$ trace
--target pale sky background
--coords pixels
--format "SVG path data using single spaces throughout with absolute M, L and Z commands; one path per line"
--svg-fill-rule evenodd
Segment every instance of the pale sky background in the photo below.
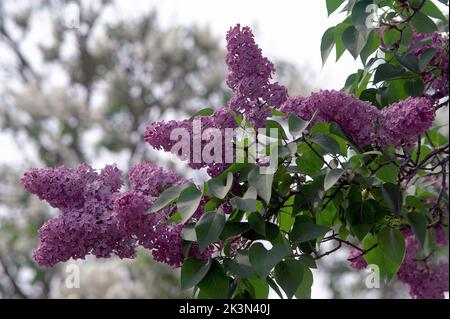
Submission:
M 222 43 L 225 47 L 225 34 L 228 29 L 238 23 L 252 27 L 255 34 L 256 40 L 265 55 L 272 59 L 276 58 L 286 60 L 297 65 L 308 77 L 309 86 L 331 89 L 340 89 L 343 85 L 347 76 L 362 64 L 356 61 L 347 52 L 336 64 L 332 55 L 322 70 L 320 51 L 320 43 L 322 35 L 326 29 L 341 21 L 343 16 L 335 14 L 328 18 L 324 0 L 302 0 L 298 1 L 286 0 L 271 1 L 267 0 L 188 0 L 166 0 L 152 1 L 130 0 L 119 2 L 117 11 L 127 15 L 138 14 L 149 7 L 156 7 L 162 24 L 167 25 L 175 24 L 208 26 L 217 35 L 222 39 Z

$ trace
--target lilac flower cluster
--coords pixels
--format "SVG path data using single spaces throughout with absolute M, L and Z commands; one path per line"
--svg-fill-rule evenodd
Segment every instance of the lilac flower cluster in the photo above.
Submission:
M 60 262 L 66 261 L 71 258 L 78 259 L 90 254 L 100 258 L 107 258 L 114 254 L 121 258 L 134 258 L 136 254 L 135 248 L 138 244 L 151 250 L 156 260 L 165 262 L 174 266 L 180 266 L 185 258 L 182 248 L 181 230 L 185 225 L 181 223 L 167 224 L 167 220 L 175 210 L 173 206 L 151 214 L 146 213 L 161 191 L 171 186 L 189 182 L 175 173 L 147 163 L 143 163 L 134 166 L 130 171 L 129 176 L 131 190 L 126 192 L 118 192 L 123 184 L 122 173 L 117 167 L 108 165 L 98 173 L 88 165 L 82 163 L 75 170 L 63 166 L 58 168 L 30 169 L 22 178 L 22 183 L 26 190 L 34 194 L 54 207 L 60 209 L 60 215 L 48 221 L 39 231 L 41 242 L 32 257 L 41 266 L 51 267 Z M 197 246 L 193 245 L 187 255 L 208 259 L 213 252 L 213 247 L 207 248 L 204 252 L 200 252 Z M 204 199 L 193 218 L 199 219 L 203 212 Z
M 199 116 L 192 121 L 188 120 L 176 121 L 175 120 L 155 122 L 151 124 L 146 128 L 145 139 L 150 145 L 156 149 L 161 149 L 167 152 L 173 152 L 182 159 L 188 161 L 190 167 L 196 169 L 207 167 L 210 176 L 217 176 L 229 165 L 226 160 L 225 156 L 226 152 L 225 147 L 230 144 L 232 137 L 226 136 L 225 131 L 226 127 L 232 129 L 238 127 L 231 110 L 227 108 L 221 108 L 213 113 L 211 116 Z M 208 163 L 203 160 L 203 154 L 206 145 L 212 141 L 216 137 L 212 136 L 204 138 L 203 134 L 210 128 L 215 129 L 219 129 L 222 147 L 220 156 L 221 161 L 217 163 L 213 161 Z M 174 151 L 174 147 L 179 141 L 176 135 L 171 139 L 171 134 L 177 129 L 184 129 L 188 134 L 188 144 L 186 148 L 178 148 Z M 194 132 L 194 126 L 196 122 L 199 123 L 200 132 Z M 199 146 L 197 151 L 195 148 L 195 143 Z
M 66 261 L 70 258 L 82 258 L 88 254 L 92 254 L 98 257 L 108 257 L 113 253 L 122 258 L 132 258 L 135 253 L 131 236 L 124 234 L 118 229 L 112 214 L 113 204 L 122 183 L 120 170 L 113 166 L 107 166 L 98 174 L 89 165 L 81 164 L 74 170 L 65 167 L 40 169 L 32 169 L 23 175 L 22 182 L 26 190 L 36 195 L 42 200 L 46 200 L 52 206 L 61 210 L 61 215 L 47 222 L 39 231 L 39 236 L 41 240 L 41 244 L 34 253 L 33 257 L 41 266 L 52 266 L 61 261 Z
M 326 90 L 311 94 L 309 97 L 289 97 L 287 101 L 283 104 L 280 110 L 287 114 L 295 114 L 305 120 L 310 120 L 315 112 L 317 112 L 317 120 L 328 122 L 335 122 L 360 145 L 372 144 L 376 137 L 376 123 L 380 121 L 381 115 L 378 109 L 369 102 L 360 100 L 353 96 L 342 92 Z
M 168 170 L 151 163 L 143 163 L 138 165 L 134 165 L 129 172 L 128 176 L 131 190 L 139 191 L 145 194 L 156 197 L 168 187 L 185 184 L 189 182 L 189 181 L 181 177 L 176 173 L 174 171 Z
M 246 119 L 256 127 L 264 127 L 264 120 L 271 116 L 271 107 L 278 107 L 287 99 L 287 88 L 277 83 L 269 83 L 275 70 L 273 63 L 263 56 L 261 50 L 255 42 L 253 33 L 249 27 L 242 27 L 238 24 L 234 27 L 230 28 L 226 36 L 227 44 L 227 51 L 226 62 L 228 66 L 228 74 L 226 82 L 235 94 L 229 103 L 229 107 L 233 110 L 243 114 Z
M 431 69 L 424 72 L 421 75 L 425 83 L 429 83 L 434 92 L 432 92 L 432 96 L 437 99 L 444 97 L 449 95 L 449 40 L 448 36 L 444 36 L 438 32 L 434 32 L 430 34 L 426 34 L 415 31 L 413 33 L 413 38 L 411 42 L 411 47 L 418 45 L 422 40 L 424 44 L 415 49 L 411 53 L 416 56 L 419 57 L 427 50 L 431 48 L 436 50 L 435 54 L 430 62 Z M 439 75 L 437 76 L 434 71 L 438 71 Z
M 429 261 L 417 259 L 420 248 L 419 242 L 410 231 L 405 232 L 406 248 L 406 253 L 405 258 L 397 274 L 399 280 L 409 285 L 410 289 L 410 294 L 413 298 L 424 299 L 437 299 L 444 298 L 444 293 L 449 290 L 449 268 L 448 261 L 444 261 L 433 263 Z
M 424 98 L 409 98 L 393 104 L 380 111 L 369 102 L 359 100 L 355 96 L 342 92 L 324 90 L 313 94 L 309 97 L 289 97 L 285 103 L 281 106 L 280 110 L 287 114 L 295 114 L 305 120 L 310 120 L 316 111 L 318 120 L 337 123 L 345 133 L 352 137 L 355 142 L 361 146 L 377 143 L 382 146 L 398 146 L 403 143 L 408 144 L 415 142 L 418 135 L 426 131 L 431 125 L 435 117 L 435 109 L 431 100 Z
M 364 269 L 367 267 L 367 263 L 364 258 L 361 251 L 355 248 L 354 247 L 351 251 L 350 255 L 348 258 L 348 259 L 350 262 L 351 267 L 358 270 L 363 269 Z
M 435 118 L 435 109 L 431 100 L 426 98 L 414 98 L 410 97 L 410 98 L 395 103 L 386 108 L 381 111 L 382 116 L 382 120 L 380 124 L 379 132 L 378 136 L 380 144 L 386 146 L 398 146 L 403 143 L 407 144 L 411 144 L 417 141 L 417 136 L 425 132 L 432 124 Z
M 449 290 L 449 268 L 448 261 L 441 261 L 433 263 L 426 259 L 421 260 L 418 255 L 420 251 L 420 243 L 409 229 L 404 232 L 406 244 L 406 254 L 401 266 L 397 274 L 397 278 L 406 284 L 410 287 L 410 294 L 413 298 L 426 299 L 439 299 L 444 298 L 444 293 Z M 353 248 L 348 259 L 352 267 L 359 270 L 367 267 L 367 263 L 363 257 L 360 251 Z M 441 227 L 437 227 L 436 232 L 438 245 L 444 245 L 448 244 L 448 238 Z

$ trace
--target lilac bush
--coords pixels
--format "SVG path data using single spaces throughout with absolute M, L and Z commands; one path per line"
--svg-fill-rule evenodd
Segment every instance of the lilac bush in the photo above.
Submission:
M 226 107 L 202 110 L 188 120 L 148 123 L 144 138 L 153 148 L 176 154 L 193 169 L 205 169 L 211 178 L 200 186 L 172 171 L 147 162 L 134 165 L 128 172 L 129 189 L 124 188 L 123 173 L 110 164 L 98 172 L 85 163 L 73 169 L 67 167 L 31 169 L 21 178 L 24 188 L 59 210 L 59 215 L 42 226 L 39 232 L 41 243 L 32 256 L 40 266 L 51 267 L 58 263 L 91 255 L 101 258 L 134 258 L 139 245 L 150 251 L 156 260 L 181 269 L 181 288 L 198 287 L 202 296 L 213 298 L 239 298 L 250 295 L 254 298 L 257 285 L 284 291 L 279 297 L 310 296 L 311 282 L 302 282 L 316 261 L 345 246 L 353 248 L 348 261 L 353 268 L 362 269 L 374 264 L 381 270 L 382 279 L 386 284 L 395 276 L 409 286 L 412 298 L 441 298 L 448 289 L 448 256 L 437 251 L 448 246 L 448 139 L 432 126 L 438 109 L 448 104 L 448 60 L 443 54 L 448 51 L 448 35 L 437 33 L 423 35 L 420 30 L 412 30 L 410 24 L 422 7 L 407 6 L 388 8 L 399 13 L 377 32 L 371 31 L 372 41 L 382 44 L 380 50 L 372 45 L 365 51 L 366 57 L 340 38 L 327 39 L 327 30 L 322 41 L 329 45 L 341 40 L 352 55 L 360 56 L 368 68 L 351 76 L 342 91 L 322 90 L 307 96 L 289 96 L 286 87 L 271 80 L 276 68 L 259 48 L 249 27 L 233 26 L 226 35 L 228 76 L 225 81 L 234 94 Z M 410 27 L 412 35 L 409 44 L 385 35 L 393 27 L 402 31 Z M 405 64 L 404 53 L 419 59 L 427 52 L 419 71 Z M 322 250 L 322 242 L 332 242 L 337 245 L 327 252 Z M 254 132 L 241 140 L 235 132 Z M 273 247 L 268 251 L 259 240 L 269 241 Z M 255 155 L 251 149 L 261 145 L 263 152 Z M 371 69 L 373 62 L 380 59 L 386 62 Z M 260 141 L 267 136 L 271 138 L 269 145 Z M 400 84 L 404 89 L 404 96 L 397 91 Z M 431 42 L 420 42 L 429 35 Z M 398 19 L 407 13 L 411 18 Z M 374 86 L 368 87 L 371 78 Z

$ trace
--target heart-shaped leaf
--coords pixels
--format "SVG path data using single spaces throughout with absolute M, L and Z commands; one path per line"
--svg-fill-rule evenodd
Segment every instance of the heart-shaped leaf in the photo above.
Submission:
M 305 266 L 298 260 L 291 259 L 289 260 L 283 261 L 277 264 L 274 271 L 275 278 L 277 282 L 281 287 L 286 294 L 289 299 L 291 299 L 297 290 L 301 283 L 303 278 L 303 273 Z
M 180 280 L 181 284 L 181 289 L 187 289 L 192 287 L 199 283 L 207 273 L 211 265 L 212 264 L 207 261 L 193 258 L 189 258 L 185 260 L 181 269 L 181 276 Z
M 224 213 L 222 209 L 219 209 L 215 212 L 205 213 L 197 223 L 195 227 L 196 234 L 198 244 L 201 251 L 203 251 L 210 244 L 218 240 L 220 235 L 221 234 L 225 224 L 225 217 Z
M 200 203 L 202 197 L 202 193 L 194 186 L 189 186 L 181 191 L 177 201 L 177 208 L 182 218 L 182 222 L 186 222 L 194 213 L 197 209 Z
M 284 245 L 280 244 L 273 245 L 272 249 L 267 250 L 262 243 L 258 242 L 250 246 L 249 257 L 250 261 L 254 269 L 261 279 L 266 278 L 269 273 L 289 252 Z
M 325 177 L 324 182 L 324 191 L 326 191 L 332 187 L 339 179 L 343 174 L 345 170 L 337 168 L 336 169 L 332 169 L 328 171 Z

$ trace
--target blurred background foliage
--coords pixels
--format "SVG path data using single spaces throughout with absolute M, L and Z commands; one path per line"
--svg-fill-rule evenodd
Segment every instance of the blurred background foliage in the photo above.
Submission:
M 81 287 L 77 289 L 65 289 L 65 264 L 51 269 L 39 269 L 31 259 L 32 251 L 37 245 L 37 229 L 56 212 L 33 196 L 28 196 L 19 184 L 20 175 L 29 167 L 57 166 L 62 165 L 72 166 L 85 161 L 99 168 L 107 162 L 116 162 L 122 170 L 139 161 L 161 161 L 184 174 L 185 170 L 166 158 L 161 158 L 144 143 L 142 135 L 145 124 L 150 121 L 185 117 L 200 108 L 225 105 L 231 93 L 225 88 L 225 53 L 218 39 L 209 32 L 207 28 L 174 26 L 162 28 L 158 22 L 156 11 L 144 12 L 140 17 L 131 19 L 114 19 L 114 1 L 16 0 L 1 0 L 0 5 L 0 129 L 3 136 L 14 141 L 20 153 L 21 161 L 11 163 L 0 161 L 0 298 L 134 298 L 165 298 L 190 297 L 189 292 L 180 292 L 178 285 L 178 271 L 152 261 L 151 255 L 143 250 L 135 260 L 122 261 L 118 259 L 76 261 L 81 269 Z M 290 87 L 294 94 L 307 94 L 309 89 L 294 65 L 279 60 L 277 64 L 279 80 Z M 63 12 L 74 3 L 80 8 L 79 28 L 71 28 L 62 20 Z M 1 156 L 6 158 L 10 155 L 0 151 Z

